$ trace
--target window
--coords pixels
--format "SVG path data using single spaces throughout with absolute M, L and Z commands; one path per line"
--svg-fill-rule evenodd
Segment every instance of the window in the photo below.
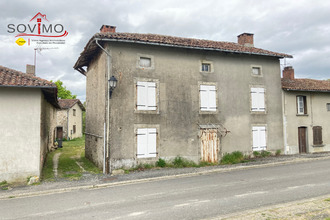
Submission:
M 257 151 L 266 150 L 266 145 L 267 147 L 266 140 L 266 127 L 264 126 L 253 126 L 252 128 L 253 144 L 253 148 L 252 146 L 253 151 Z
M 216 86 L 214 85 L 200 85 L 200 110 L 203 111 L 215 111 L 217 110 L 216 97 Z
M 211 72 L 211 65 L 207 63 L 202 63 L 202 72 Z
M 261 71 L 260 67 L 252 67 L 252 74 L 255 75 L 261 75 Z
M 73 109 L 73 116 L 76 116 L 76 109 Z
M 137 110 L 155 110 L 157 109 L 156 98 L 156 82 L 148 82 L 138 81 L 136 84 L 137 90 L 136 88 L 137 94 Z
M 73 134 L 77 133 L 76 132 L 76 125 L 73 125 Z
M 321 145 L 323 144 L 322 137 L 322 127 L 320 126 L 314 126 L 313 129 L 313 145 Z
M 140 57 L 140 59 L 139 63 L 140 67 L 151 67 L 151 58 L 144 57 Z
M 297 96 L 297 114 L 302 115 L 307 114 L 306 96 Z
M 251 88 L 251 111 L 256 112 L 264 112 L 265 110 L 265 89 L 263 88 Z
M 328 103 L 326 104 L 327 110 L 328 111 L 330 111 L 330 103 Z
M 155 128 L 138 128 L 137 131 L 136 136 L 137 134 L 137 158 L 149 158 L 156 157 L 157 155 L 156 149 L 157 139 L 157 129 Z

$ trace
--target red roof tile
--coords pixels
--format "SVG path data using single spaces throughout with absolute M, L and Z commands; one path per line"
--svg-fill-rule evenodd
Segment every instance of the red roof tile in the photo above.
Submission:
M 288 79 L 283 79 L 282 77 L 282 89 L 286 90 L 305 91 L 326 92 L 330 92 L 330 82 L 329 80 L 325 80 L 305 79 L 296 79 L 292 80 Z
M 285 57 L 292 58 L 292 56 L 287 54 L 274 52 L 258 48 L 244 46 L 237 43 L 206 40 L 168 36 L 152 34 L 123 33 L 97 33 L 90 39 L 74 66 L 75 69 L 80 69 L 81 67 L 88 66 L 90 61 L 94 55 L 99 49 L 95 43 L 95 39 L 105 39 L 113 41 L 127 42 L 132 43 L 139 43 L 155 45 L 174 47 L 178 47 L 203 50 L 211 50 L 234 53 L 245 54 L 250 54 L 268 56 L 272 56 L 281 58 Z
M 58 101 L 59 103 L 59 107 L 60 105 L 61 109 L 68 109 L 72 107 L 77 103 L 84 112 L 85 110 L 85 109 L 83 105 L 79 99 L 59 99 Z
M 55 84 L 51 82 L 41 78 L 24 73 L 21 72 L 16 70 L 11 69 L 6 67 L 0 66 L 0 86 L 6 86 L 27 87 L 52 87 L 57 88 Z

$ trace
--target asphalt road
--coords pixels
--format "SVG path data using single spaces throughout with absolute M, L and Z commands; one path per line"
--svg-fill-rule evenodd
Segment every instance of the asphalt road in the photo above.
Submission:
M 210 174 L 147 182 L 127 184 L 97 189 L 84 190 L 22 198 L 16 198 L 0 200 L 0 219 L 198 219 L 211 218 L 231 213 L 277 204 L 310 198 L 330 194 L 330 159 L 276 166 Z

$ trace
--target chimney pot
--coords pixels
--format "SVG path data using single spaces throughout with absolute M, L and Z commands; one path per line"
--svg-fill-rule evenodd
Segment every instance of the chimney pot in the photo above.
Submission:
M 26 73 L 29 75 L 35 76 L 35 67 L 36 66 L 27 64 L 26 67 Z
M 284 68 L 283 71 L 283 79 L 295 80 L 294 79 L 294 68 L 293 70 L 292 66 L 288 66 Z
M 238 44 L 249 47 L 254 47 L 254 40 L 253 38 L 254 34 L 250 33 L 243 33 L 237 36 L 238 38 Z
M 100 33 L 115 33 L 116 31 L 116 26 L 105 25 L 101 25 L 103 26 L 100 28 Z

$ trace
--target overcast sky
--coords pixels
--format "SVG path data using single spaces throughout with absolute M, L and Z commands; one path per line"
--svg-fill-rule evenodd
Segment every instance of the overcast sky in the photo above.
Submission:
M 69 34 L 65 39 L 65 45 L 60 45 L 59 49 L 43 50 L 37 54 L 37 76 L 49 80 L 62 80 L 65 86 L 75 94 L 83 101 L 85 100 L 85 76 L 74 70 L 73 66 L 87 42 L 100 28 L 104 24 L 117 26 L 117 32 L 149 33 L 223 41 L 237 42 L 237 36 L 243 32 L 254 33 L 254 43 L 255 47 L 293 55 L 294 59 L 285 59 L 286 65 L 292 65 L 295 70 L 295 77 L 300 78 L 330 79 L 330 1 L 320 0 L 307 1 L 303 0 L 232 0 L 228 1 L 222 0 L 164 0 L 160 1 L 152 0 L 84 1 L 79 0 L 70 1 L 66 0 L 48 1 L 29 1 L 1 0 L 0 5 L 1 10 L 0 19 L 0 65 L 25 72 L 26 64 L 34 64 L 34 48 L 26 45 L 20 47 L 15 42 L 15 35 L 8 33 L 8 24 L 28 24 L 30 20 L 36 13 L 40 12 L 47 15 L 49 22 L 62 24 Z

